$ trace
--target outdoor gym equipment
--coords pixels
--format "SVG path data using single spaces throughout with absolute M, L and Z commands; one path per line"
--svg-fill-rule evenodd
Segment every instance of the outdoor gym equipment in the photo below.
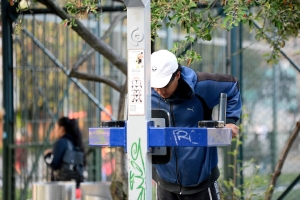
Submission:
M 205 121 L 199 122 L 198 127 L 191 128 L 181 127 L 165 127 L 169 125 L 169 114 L 163 110 L 151 110 L 150 63 L 150 57 L 151 53 L 150 48 L 151 44 L 150 29 L 150 0 L 124 0 L 127 7 L 127 29 L 128 81 L 128 86 L 127 107 L 126 111 L 127 120 L 121 121 L 101 122 L 101 127 L 93 128 L 89 128 L 89 145 L 95 146 L 123 147 L 127 155 L 129 197 L 127 199 L 134 200 L 152 200 L 152 163 L 164 163 L 168 162 L 170 154 L 170 147 L 191 146 L 228 146 L 231 142 L 231 129 L 224 128 L 226 109 L 226 94 L 221 94 L 220 98 L 219 121 Z

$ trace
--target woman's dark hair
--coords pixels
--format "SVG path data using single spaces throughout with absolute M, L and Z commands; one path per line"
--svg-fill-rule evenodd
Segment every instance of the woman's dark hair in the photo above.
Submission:
M 72 135 L 74 145 L 78 147 L 80 151 L 82 151 L 84 152 L 83 138 L 82 133 L 79 127 L 78 123 L 76 119 L 70 119 L 67 117 L 61 117 L 58 121 L 58 125 L 62 127 L 64 127 L 66 134 L 68 134 Z

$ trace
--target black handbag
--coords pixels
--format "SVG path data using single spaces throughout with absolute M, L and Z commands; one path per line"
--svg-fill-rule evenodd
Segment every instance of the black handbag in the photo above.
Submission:
M 55 182 L 56 181 L 66 181 L 75 180 L 77 184 L 78 184 L 84 180 L 84 174 L 83 176 L 84 170 L 84 152 L 78 150 L 78 148 L 73 146 L 73 144 L 68 139 L 68 148 L 65 153 L 62 161 L 61 168 L 53 172 Z

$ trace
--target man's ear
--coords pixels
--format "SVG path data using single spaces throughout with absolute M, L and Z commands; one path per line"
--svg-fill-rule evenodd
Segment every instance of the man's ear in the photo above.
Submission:
M 179 79 L 181 75 L 180 71 L 178 71 L 175 77 L 176 80 L 180 80 Z

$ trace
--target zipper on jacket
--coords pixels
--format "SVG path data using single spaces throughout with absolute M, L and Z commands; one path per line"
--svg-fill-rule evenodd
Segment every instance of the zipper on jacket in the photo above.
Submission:
M 179 192 L 180 196 L 182 194 L 181 189 L 182 189 L 182 185 L 180 181 L 180 176 L 179 169 L 178 158 L 176 150 L 176 147 L 172 147 L 174 148 L 175 157 L 176 165 L 176 177 L 177 181 L 179 184 L 180 188 Z M 176 126 L 173 110 L 173 106 L 170 101 L 169 103 L 170 105 L 170 113 L 172 124 L 173 127 L 177 127 Z M 160 99 L 159 97 L 158 104 L 158 108 L 160 108 L 160 100 L 161 100 L 165 101 L 166 104 L 167 100 L 161 97 Z
M 182 190 L 182 185 L 180 179 L 180 174 L 179 167 L 178 158 L 177 154 L 176 147 L 174 147 L 175 158 L 176 164 L 176 176 L 177 182 L 178 182 L 180 187 L 179 194 L 181 195 L 182 193 L 181 188 Z M 173 127 L 176 127 L 175 119 L 173 110 L 173 106 L 170 102 L 170 114 L 172 122 Z
M 176 147 L 174 147 L 175 158 L 176 164 L 176 176 L 177 182 L 178 182 L 180 187 L 179 189 L 179 193 L 181 196 L 182 191 L 181 193 L 182 185 L 180 179 L 180 173 L 179 169 L 178 158 L 177 154 Z
M 175 119 L 173 110 L 173 106 L 170 102 L 170 114 L 172 122 L 173 127 L 176 127 Z

